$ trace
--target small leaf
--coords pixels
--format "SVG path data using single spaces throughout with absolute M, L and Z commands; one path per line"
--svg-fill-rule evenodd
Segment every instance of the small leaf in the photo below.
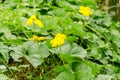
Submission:
M 28 65 L 20 65 L 17 67 L 22 68 L 26 68 L 30 66 Z
M 8 55 L 9 50 L 7 46 L 5 46 L 1 41 L 0 44 L 0 52 L 1 54 L 4 58 L 7 63 L 8 63 L 9 57 L 9 53 Z
M 4 33 L 4 36 L 8 39 L 15 39 L 17 37 L 13 35 L 12 35 L 10 30 L 8 30 L 10 29 L 6 27 L 2 27 L 1 29 L 0 27 L 0 33 Z
M 111 18 L 108 16 L 107 18 L 107 14 L 106 16 L 103 20 L 103 24 L 108 27 L 109 26 L 111 25 Z
M 11 66 L 10 69 L 14 71 L 20 71 L 17 67 Z

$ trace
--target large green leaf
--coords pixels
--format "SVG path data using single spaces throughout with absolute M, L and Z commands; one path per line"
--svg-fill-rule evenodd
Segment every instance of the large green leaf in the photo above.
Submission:
M 61 46 L 61 51 L 63 54 L 67 54 L 71 56 L 76 57 L 85 58 L 87 54 L 87 51 L 83 48 L 82 47 L 77 45 L 78 44 L 67 44 L 63 46 Z
M 71 49 L 71 53 L 70 51 L 71 56 L 77 56 L 75 57 L 85 58 L 87 54 L 87 51 L 83 48 L 77 45 L 78 44 L 73 44 L 72 48 Z
M 69 71 L 64 71 L 60 73 L 56 78 L 56 80 L 76 80 L 74 75 L 75 74 Z
M 49 56 L 49 52 L 47 47 L 46 42 L 41 43 L 32 41 L 29 41 L 25 43 L 24 44 L 25 49 L 29 52 L 28 56 L 29 55 L 37 54 L 44 58 L 48 56 Z
M 75 80 L 93 80 L 94 76 L 92 73 L 92 68 L 91 68 L 85 64 L 83 63 L 81 64 L 76 67 L 75 76 Z
M 24 46 L 26 50 L 27 52 L 28 50 L 28 55 L 25 55 L 25 58 L 35 67 L 36 67 L 41 64 L 44 60 L 44 57 L 45 59 L 48 55 L 49 57 L 49 52 L 47 48 L 45 43 L 40 44 L 36 42 L 32 41 L 29 41 L 25 43 Z
M 21 56 L 22 57 L 24 57 L 35 67 L 36 67 L 41 64 L 44 60 L 45 57 L 46 59 L 49 55 L 49 52 L 47 47 L 46 44 L 47 43 L 42 43 L 40 44 L 36 42 L 32 41 L 27 41 L 29 42 L 25 42 L 24 45 L 20 45 L 16 47 L 11 48 L 12 52 L 10 54 L 15 61 L 20 61 Z
M 35 68 L 41 64 L 43 64 L 41 63 L 45 60 L 39 55 L 38 54 L 34 54 L 27 56 L 26 54 L 25 57 Z
M 17 46 L 11 47 L 12 53 L 11 51 L 10 55 L 14 60 L 15 61 L 21 61 L 20 58 L 24 56 L 26 53 L 26 51 L 23 45 L 21 45 Z
M 77 61 L 81 61 L 83 59 L 87 56 L 87 51 L 83 48 L 82 47 L 77 45 L 78 44 L 72 43 L 74 44 L 67 43 L 66 44 L 55 49 L 49 51 L 53 52 L 51 53 L 59 54 L 59 57 L 63 60 L 70 62 L 70 63 L 77 60 Z

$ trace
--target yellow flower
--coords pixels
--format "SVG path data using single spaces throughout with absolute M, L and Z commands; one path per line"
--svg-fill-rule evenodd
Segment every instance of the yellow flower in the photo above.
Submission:
M 61 45 L 64 44 L 65 38 L 66 40 L 66 36 L 67 35 L 63 34 L 58 33 L 55 37 L 55 38 L 51 40 L 50 45 L 51 43 L 52 47 L 56 47 Z
M 37 19 L 35 15 L 32 15 L 26 22 L 26 26 L 32 25 L 32 23 L 34 23 L 38 25 L 39 27 L 43 28 L 44 27 L 43 23 L 39 20 Z
M 54 37 L 57 38 L 66 39 L 66 35 L 64 34 L 59 33 Z
M 90 8 L 91 7 L 88 7 L 80 6 L 79 12 L 83 15 L 86 16 L 92 15 L 93 13 Z
M 33 14 L 26 22 L 26 26 L 28 26 L 32 24 L 36 18 L 35 14 L 34 16 Z
M 45 39 L 45 37 L 38 37 L 38 41 L 46 40 Z
M 44 26 L 41 21 L 36 19 L 34 22 L 36 24 L 42 28 L 44 27 Z
M 51 45 L 52 43 L 52 47 L 56 47 L 58 44 L 58 43 L 57 39 L 52 39 L 50 43 Z
M 39 37 L 35 35 L 33 35 L 31 39 L 30 37 L 29 40 L 40 41 L 46 40 L 45 39 L 45 37 Z

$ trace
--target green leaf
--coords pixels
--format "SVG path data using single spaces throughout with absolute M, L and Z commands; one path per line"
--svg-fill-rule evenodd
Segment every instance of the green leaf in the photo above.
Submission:
M 63 54 L 67 54 L 71 56 L 76 57 L 85 58 L 87 54 L 87 51 L 81 47 L 76 44 L 72 43 L 74 44 L 67 44 L 63 46 L 61 46 L 61 51 Z
M 50 31 L 52 31 L 52 33 L 56 33 L 60 31 L 61 31 L 61 27 L 57 24 L 59 23 L 57 23 L 59 18 L 58 17 L 46 16 L 41 16 L 43 21 L 44 21 L 45 25 L 44 23 L 45 26 L 44 29 L 40 30 L 43 31 L 47 31 L 45 30 Z M 49 27 L 48 28 L 48 26 L 49 26 Z
M 24 45 L 25 49 L 29 52 L 29 55 L 35 54 L 39 54 L 39 44 L 37 42 L 31 41 L 27 41 L 29 42 L 25 42 Z
M 95 0 L 82 0 L 82 4 L 81 2 L 82 5 L 91 7 L 95 9 L 97 8 L 96 5 L 96 4 Z
M 106 75 L 100 74 L 100 76 L 99 74 L 95 80 L 112 80 L 113 78 L 113 76 L 111 75 Z
M 94 76 L 92 73 L 92 69 L 88 66 L 86 64 L 82 63 L 83 64 L 78 65 L 75 72 L 75 80 L 93 80 Z
M 70 51 L 71 56 L 77 56 L 75 57 L 85 58 L 87 54 L 87 51 L 81 47 L 75 44 L 74 43 L 71 49 L 71 53 Z
M 77 60 L 77 61 L 81 61 L 83 59 L 87 56 L 87 51 L 83 48 L 74 43 L 73 44 L 67 43 L 66 44 L 62 46 L 52 50 L 50 50 L 52 53 L 59 54 L 59 57 L 63 60 L 70 62 L 70 63 Z
M 118 47 L 120 48 L 120 32 L 117 30 L 113 29 L 112 31 L 111 29 L 111 39 L 117 46 Z
M 20 45 L 16 47 L 16 46 L 11 48 L 12 52 L 11 51 L 10 56 L 16 61 L 22 61 L 20 59 L 21 57 L 25 57 L 34 67 L 36 67 L 41 64 L 44 60 L 45 57 L 46 59 L 49 55 L 49 52 L 47 47 L 46 44 L 47 43 L 42 43 L 40 44 L 36 42 L 30 41 L 26 42 L 25 41 L 24 45 Z
M 72 71 L 71 68 L 72 67 L 68 64 L 63 64 L 65 65 L 56 66 L 54 69 L 55 74 L 56 73 L 60 73 L 66 71 Z
M 39 45 L 40 51 L 40 55 L 41 53 L 43 57 L 46 58 L 50 55 L 46 42 L 40 43 L 40 47 Z
M 81 21 L 80 24 L 75 23 L 71 23 L 71 27 L 72 25 L 71 30 L 74 35 L 81 37 L 79 38 L 84 38 L 84 37 L 86 34 L 85 28 L 82 24 L 81 26 Z
M 15 39 L 17 37 L 13 35 L 12 35 L 10 30 L 8 30 L 10 29 L 6 27 L 2 28 L 4 27 L 0 28 L 0 33 L 4 33 L 5 38 L 10 39 Z
M 67 39 L 70 43 L 71 42 L 77 41 L 78 38 L 75 36 L 68 36 Z
M 64 10 L 65 9 L 68 11 L 76 11 L 74 10 L 78 9 L 78 5 L 73 5 L 69 3 L 69 2 L 64 0 L 62 1 L 58 0 L 57 3 L 61 8 L 62 6 Z M 73 1 L 76 2 L 77 4 L 77 1 Z
M 97 75 L 97 73 L 99 73 L 101 68 L 103 68 L 101 66 L 95 63 L 90 61 L 86 61 L 86 63 L 92 70 L 93 75 Z
M 42 43 L 40 44 L 36 42 L 33 41 L 29 41 L 25 43 L 24 46 L 26 50 L 27 52 L 28 50 L 28 55 L 25 55 L 25 58 L 35 67 L 36 67 L 41 64 L 43 64 L 41 63 L 45 60 L 43 59 L 49 56 L 49 52 L 45 43 Z
M 1 42 L 0 43 L 0 53 L 8 64 L 9 57 L 9 53 L 7 52 L 9 52 L 9 48 L 6 46 Z
M 65 72 L 61 72 L 56 78 L 56 80 L 75 80 L 75 78 L 74 73 L 73 73 L 69 71 L 63 71 Z
M 33 54 L 28 56 L 26 55 L 24 56 L 35 68 L 40 65 L 41 65 L 44 60 L 43 59 L 40 55 L 36 54 Z
M 37 0 L 36 1 L 36 3 L 37 5 L 43 2 L 45 0 L 39 0 L 41 1 Z
M 90 56 L 91 58 L 91 56 L 95 58 L 96 59 L 100 60 L 102 56 L 101 51 L 100 53 L 99 49 L 96 44 L 94 44 L 90 43 L 89 45 L 88 43 L 88 49 L 90 49 L 89 53 L 88 51 L 88 56 Z
M 58 17 L 65 17 L 66 16 L 66 12 L 65 9 L 61 8 L 55 8 L 54 11 L 49 11 L 49 14 L 52 14 Z M 59 11 L 60 11 L 60 12 L 59 13 Z
M 103 18 L 103 24 L 108 27 L 111 25 L 111 17 L 109 15 L 105 15 L 105 18 Z
M 26 53 L 26 51 L 23 45 L 21 45 L 17 46 L 11 47 L 12 53 L 11 51 L 10 55 L 14 60 L 15 61 L 21 61 L 19 58 L 23 57 Z
M 29 52 L 29 55 L 37 54 L 44 58 L 47 58 L 45 57 L 49 56 L 49 52 L 47 47 L 46 42 L 40 43 L 40 44 L 36 42 L 32 41 L 29 41 L 25 43 L 24 44 L 25 49 Z
M 0 80 L 9 80 L 9 79 L 6 75 L 2 74 L 0 74 Z

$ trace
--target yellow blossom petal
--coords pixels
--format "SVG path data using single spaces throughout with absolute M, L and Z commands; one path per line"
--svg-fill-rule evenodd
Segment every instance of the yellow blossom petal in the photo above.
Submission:
M 93 13 L 90 8 L 91 7 L 88 7 L 80 6 L 79 12 L 83 15 L 86 16 L 92 15 Z
M 26 21 L 25 25 L 28 26 L 33 24 L 31 23 L 34 23 L 38 25 L 39 27 L 43 28 L 44 27 L 43 23 L 39 20 L 37 19 L 35 15 L 33 15 Z
M 47 39 L 44 37 L 38 37 L 38 40 L 41 41 Z
M 29 38 L 29 40 L 34 40 L 34 38 Z
M 31 24 L 35 21 L 33 20 L 36 20 L 36 16 L 34 15 L 33 15 L 26 21 L 26 26 L 33 25 Z
M 40 27 L 43 28 L 44 26 L 42 22 L 39 20 L 37 19 L 33 22 L 36 24 Z
M 31 39 L 30 37 L 29 40 L 40 41 L 45 40 L 45 37 L 39 37 L 35 35 L 33 35 Z
M 33 22 L 33 20 L 32 19 L 28 19 L 25 25 L 28 26 L 32 24 Z
M 57 41 L 56 39 L 52 39 L 50 43 L 51 45 L 52 43 L 52 47 L 57 47 L 58 42 Z
M 52 46 L 53 47 L 62 46 L 60 45 L 64 44 L 65 38 L 66 40 L 66 36 L 67 35 L 63 34 L 58 33 L 55 37 L 56 38 L 52 39 L 50 43 Z
M 66 35 L 65 34 L 61 34 L 59 33 L 54 37 L 57 38 L 66 39 Z

